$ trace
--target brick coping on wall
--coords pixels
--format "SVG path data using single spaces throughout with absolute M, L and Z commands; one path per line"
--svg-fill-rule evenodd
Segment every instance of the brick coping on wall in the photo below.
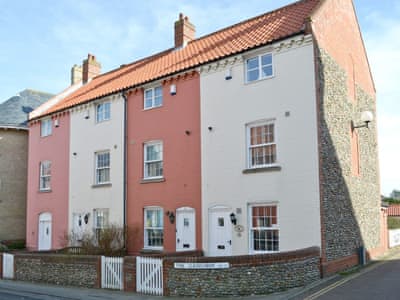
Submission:
M 310 247 L 308 248 L 292 251 L 274 253 L 260 254 L 249 255 L 229 256 L 208 257 L 204 256 L 200 257 L 180 257 L 176 256 L 172 257 L 164 257 L 164 264 L 168 264 L 178 262 L 189 262 L 194 263 L 199 262 L 203 263 L 208 262 L 212 263 L 215 262 L 229 262 L 232 267 L 238 266 L 249 265 L 249 266 L 264 265 L 278 262 L 282 263 L 300 259 L 303 259 L 311 257 L 320 256 L 320 247 Z

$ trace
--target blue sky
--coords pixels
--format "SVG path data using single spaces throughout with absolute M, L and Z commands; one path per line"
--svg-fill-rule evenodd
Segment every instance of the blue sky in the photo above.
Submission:
M 187 14 L 196 27 L 198 37 L 251 17 L 292 2 L 288 0 L 251 0 L 243 1 L 177 0 L 173 1 L 159 0 L 136 1 L 128 0 L 42 0 L 38 1 L 18 0 L 0 0 L 0 103 L 26 88 L 54 93 L 58 93 L 69 85 L 72 65 L 81 63 L 88 53 L 94 54 L 102 64 L 103 72 L 173 46 L 173 24 L 180 12 Z M 400 112 L 400 83 L 400 0 L 354 0 L 377 91 L 377 97 L 381 182 L 382 193 L 387 195 L 395 188 L 400 189 Z

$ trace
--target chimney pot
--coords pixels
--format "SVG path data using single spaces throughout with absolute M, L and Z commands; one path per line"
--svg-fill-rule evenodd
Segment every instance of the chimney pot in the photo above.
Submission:
M 82 81 L 82 66 L 78 65 L 75 64 L 71 69 L 71 85 L 73 85 L 77 83 Z
M 178 48 L 185 47 L 187 43 L 195 39 L 195 26 L 191 23 L 190 22 L 188 17 L 183 15 L 182 13 L 179 14 L 179 18 L 175 23 L 175 48 Z
M 96 59 L 94 55 L 90 54 L 88 54 L 88 58 L 83 61 L 83 65 L 82 76 L 83 83 L 87 83 L 90 79 L 100 74 L 101 72 L 101 65 Z

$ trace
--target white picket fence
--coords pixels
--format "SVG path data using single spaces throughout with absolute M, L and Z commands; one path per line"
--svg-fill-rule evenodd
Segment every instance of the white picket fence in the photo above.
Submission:
M 3 278 L 8 279 L 13 279 L 14 277 L 14 255 L 12 254 L 3 253 Z
M 123 257 L 107 257 L 101 256 L 101 288 L 116 289 L 123 290 Z
M 400 229 L 397 229 L 393 230 L 389 230 L 389 247 L 391 248 L 400 245 Z
M 159 258 L 141 257 L 138 256 L 136 259 L 136 281 L 137 291 L 145 294 L 154 295 L 163 295 L 163 271 L 162 264 L 163 260 Z

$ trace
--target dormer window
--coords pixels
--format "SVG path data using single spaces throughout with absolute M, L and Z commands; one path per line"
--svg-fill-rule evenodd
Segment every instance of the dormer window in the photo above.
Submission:
M 144 109 L 149 109 L 162 106 L 163 99 L 162 92 L 162 86 L 157 86 L 159 87 L 150 88 L 145 90 L 144 93 Z
M 260 55 L 247 59 L 246 62 L 246 82 L 251 82 L 271 77 L 273 76 L 273 58 L 271 53 Z

